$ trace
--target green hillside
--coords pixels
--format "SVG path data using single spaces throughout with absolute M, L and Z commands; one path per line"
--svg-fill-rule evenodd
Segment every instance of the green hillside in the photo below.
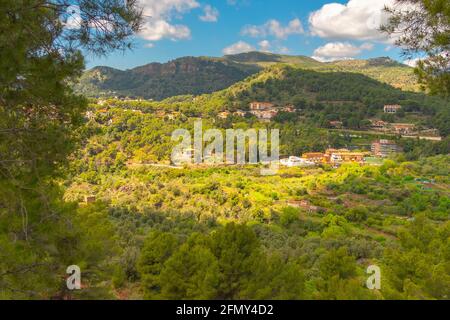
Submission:
M 261 67 L 266 67 L 271 65 L 280 63 L 287 64 L 295 65 L 304 68 L 309 69 L 314 68 L 318 68 L 324 65 L 324 64 L 312 58 L 304 56 L 294 56 L 274 54 L 270 53 L 256 52 L 250 52 L 248 53 L 244 53 L 233 55 L 227 55 L 222 58 L 226 60 L 244 64 L 253 65 L 257 65 Z
M 348 71 L 310 70 L 289 65 L 275 65 L 265 69 L 261 72 L 233 85 L 222 92 L 239 105 L 244 106 L 253 100 L 270 101 L 277 103 L 295 103 L 299 101 L 348 102 L 358 102 L 367 105 L 376 104 L 380 106 L 391 103 L 406 103 L 414 101 L 417 106 L 416 110 L 410 111 L 425 111 L 427 106 L 422 104 L 432 104 L 437 101 L 444 102 L 437 98 L 430 97 L 420 93 L 406 92 L 365 75 Z
M 164 64 L 154 63 L 124 71 L 106 67 L 96 67 L 85 72 L 79 83 L 75 85 L 76 92 L 92 97 L 107 96 L 123 96 L 140 97 L 148 99 L 161 100 L 172 96 L 189 94 L 196 95 L 222 90 L 237 82 L 266 68 L 278 64 L 289 65 L 293 67 L 323 72 L 349 72 L 362 74 L 379 81 L 404 90 L 417 91 L 418 87 L 412 69 L 388 58 L 381 58 L 366 60 L 339 61 L 332 63 L 323 63 L 304 56 L 291 56 L 257 52 L 251 52 L 217 58 L 207 57 L 186 57 L 177 59 Z
M 260 70 L 257 66 L 242 65 L 229 61 L 205 58 L 184 57 L 164 64 L 152 63 L 129 70 L 123 71 L 106 67 L 96 67 L 86 72 L 81 78 L 79 83 L 75 85 L 76 92 L 92 97 L 131 96 L 159 100 L 173 96 L 185 94 L 200 94 L 213 92 L 227 87 Z
M 393 60 L 387 57 L 383 57 L 365 60 L 349 60 L 337 61 L 329 63 L 323 63 L 315 60 L 309 57 L 301 56 L 295 56 L 281 55 L 266 53 L 252 52 L 229 56 L 225 56 L 226 59 L 237 62 L 265 67 L 280 63 L 287 64 L 300 68 L 317 71 L 336 72 L 348 72 L 359 73 L 381 82 L 389 84 L 394 87 L 410 91 L 418 91 L 419 87 L 413 73 L 413 69 L 407 66 Z
M 450 102 L 439 98 L 428 96 L 422 93 L 403 91 L 361 74 L 346 72 L 322 72 L 307 70 L 286 65 L 275 65 L 265 69 L 261 72 L 233 85 L 225 90 L 193 99 L 189 96 L 184 98 L 184 102 L 178 103 L 177 107 L 189 111 L 206 113 L 227 110 L 247 109 L 250 101 L 269 101 L 280 106 L 292 103 L 297 109 L 302 110 L 302 115 L 309 119 L 316 125 L 321 125 L 334 120 L 343 121 L 346 126 L 355 129 L 362 128 L 369 118 L 384 118 L 383 109 L 384 104 L 401 104 L 404 111 L 386 120 L 390 122 L 410 122 L 439 129 L 440 133 L 445 136 L 450 133 Z M 166 100 L 168 104 L 172 100 Z
M 388 122 L 400 122 L 413 123 L 424 128 L 437 128 L 442 136 L 448 136 L 450 132 L 450 102 L 421 93 L 404 91 L 361 74 L 348 72 L 331 72 L 308 70 L 285 64 L 276 64 L 263 69 L 262 71 L 234 84 L 227 88 L 210 94 L 174 96 L 160 101 L 117 101 L 110 102 L 115 106 L 127 109 L 140 109 L 146 112 L 152 112 L 157 110 L 178 111 L 188 116 L 215 116 L 222 111 L 248 110 L 250 101 L 269 101 L 280 106 L 291 104 L 295 106 L 299 112 L 294 115 L 279 114 L 283 119 L 288 120 L 294 117 L 305 119 L 314 126 L 327 127 L 330 121 L 342 121 L 345 127 L 351 129 L 363 129 L 367 127 L 369 119 L 382 119 Z M 382 112 L 384 104 L 399 104 L 403 106 L 402 112 L 395 115 L 387 115 Z
M 365 60 L 352 60 L 340 61 L 328 64 L 319 69 L 332 71 L 361 73 L 371 78 L 390 85 L 397 88 L 407 91 L 419 91 L 419 86 L 413 73 L 413 69 L 409 67 L 385 57 L 379 58 Z

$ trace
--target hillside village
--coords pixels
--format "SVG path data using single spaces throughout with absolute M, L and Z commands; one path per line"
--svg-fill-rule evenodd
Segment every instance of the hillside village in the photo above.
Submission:
M 384 138 L 371 140 L 369 149 L 352 149 L 344 148 L 336 149 L 331 147 L 324 150 L 311 150 L 300 155 L 285 155 L 280 161 L 281 165 L 289 167 L 307 167 L 325 164 L 337 167 L 345 163 L 357 163 L 361 165 L 382 165 L 382 159 L 402 152 L 402 148 L 396 144 L 393 140 Z M 274 103 L 265 101 L 254 101 L 249 103 L 248 110 L 224 111 L 217 113 L 217 120 L 226 121 L 232 118 L 244 118 L 249 119 L 254 118 L 264 123 L 270 123 L 283 113 L 295 116 L 302 111 L 291 104 L 280 106 Z M 368 127 L 360 131 L 380 133 L 386 136 L 399 137 L 410 139 L 419 139 L 435 141 L 442 141 L 437 129 L 419 127 L 413 123 L 392 123 L 377 119 L 368 119 Z M 181 111 L 152 110 L 154 116 L 172 121 L 184 116 Z M 395 115 L 402 112 L 402 105 L 385 105 L 381 111 L 387 115 Z M 107 114 L 110 107 L 114 106 L 114 102 L 99 99 L 96 104 L 101 108 L 96 111 L 101 114 Z M 341 121 L 330 121 L 330 129 L 346 132 L 346 129 Z M 117 98 L 123 103 L 141 103 L 146 101 L 127 98 Z M 185 163 L 192 163 L 193 151 L 183 157 Z M 224 161 L 211 161 L 211 159 L 203 159 L 206 165 L 210 166 Z M 89 119 L 95 118 L 94 111 L 89 111 L 85 116 Z M 138 114 L 145 113 L 140 109 L 127 109 Z M 106 124 L 110 125 L 113 123 L 113 119 L 109 119 Z
M 304 153 L 301 158 L 293 156 L 280 160 L 281 164 L 289 167 L 302 166 L 311 166 L 323 164 L 329 164 L 335 167 L 337 167 L 345 163 L 357 163 L 361 165 L 382 165 L 382 159 L 393 155 L 402 151 L 400 147 L 394 142 L 389 140 L 381 139 L 373 142 L 370 151 L 351 151 L 347 149 L 328 149 L 323 152 L 312 152 Z
M 418 137 L 422 139 L 438 141 L 442 140 L 437 129 L 431 128 L 418 128 L 414 123 L 390 123 L 386 121 L 375 119 L 367 119 L 371 123 L 366 129 L 378 131 L 388 134 L 399 135 L 403 137 Z M 225 111 L 218 114 L 218 117 L 222 119 L 226 119 L 231 116 L 245 117 L 247 115 L 253 115 L 258 119 L 269 123 L 272 120 L 281 112 L 292 113 L 298 112 L 294 105 L 290 104 L 283 107 L 277 106 L 273 103 L 269 102 L 255 102 L 250 103 L 248 112 L 240 110 L 233 113 L 229 111 Z M 385 105 L 383 110 L 385 114 L 395 114 L 401 111 L 402 106 L 398 105 Z M 332 128 L 339 129 L 345 129 L 341 121 L 330 121 L 329 123 Z
M 393 140 L 384 138 L 378 138 L 371 141 L 368 149 L 362 149 L 334 148 L 330 147 L 324 150 L 311 150 L 300 155 L 286 155 L 281 157 L 280 164 L 287 167 L 310 167 L 328 164 L 336 168 L 345 163 L 357 163 L 361 165 L 381 165 L 383 159 L 402 152 L 402 148 Z M 301 111 L 291 104 L 283 106 L 279 106 L 274 103 L 262 101 L 263 102 L 255 101 L 249 103 L 248 110 L 222 111 L 217 114 L 217 120 L 227 121 L 230 117 L 251 119 L 252 117 L 264 123 L 270 123 L 275 120 L 277 116 L 283 113 L 295 115 Z M 419 130 L 415 124 L 411 123 L 390 123 L 385 121 L 370 119 L 370 126 L 364 131 L 371 132 L 377 132 L 387 136 L 391 135 L 398 137 L 416 139 L 422 139 L 436 141 L 440 141 L 437 130 L 428 128 Z M 175 121 L 181 117 L 185 117 L 181 111 L 154 110 L 152 113 L 155 117 L 165 119 L 169 121 Z M 98 100 L 97 104 L 100 109 L 97 109 L 97 113 L 107 115 L 110 107 L 114 106 L 114 102 L 103 100 Z M 385 105 L 382 111 L 386 114 L 395 114 L 402 111 L 402 105 Z M 331 121 L 330 124 L 333 130 L 340 130 L 345 131 L 343 123 L 338 121 Z M 203 159 L 205 163 L 201 165 L 211 166 L 224 161 L 217 160 L 212 162 L 211 159 Z M 183 159 L 185 163 L 192 163 L 193 152 L 191 151 L 188 155 L 184 155 Z M 144 100 L 136 100 L 124 98 L 118 100 L 125 103 L 136 102 L 142 103 Z M 91 119 L 95 119 L 95 113 L 89 110 L 85 117 Z M 141 115 L 145 113 L 140 109 L 127 109 L 130 111 Z M 105 124 L 112 125 L 114 120 L 111 117 Z
M 442 139 L 437 129 L 427 127 L 419 126 L 413 123 L 404 123 L 390 122 L 379 119 L 367 119 L 368 125 L 361 130 L 366 131 L 372 131 L 381 132 L 388 135 L 400 136 L 404 138 L 416 138 L 433 141 L 441 141 Z M 292 114 L 296 114 L 302 110 L 291 104 L 287 104 L 283 106 L 276 105 L 275 103 L 254 101 L 249 103 L 248 110 L 237 110 L 233 112 L 228 110 L 222 111 L 216 114 L 218 119 L 226 120 L 232 117 L 237 117 L 244 118 L 252 116 L 261 121 L 269 123 L 282 113 Z M 123 103 L 141 103 L 147 101 L 140 99 L 133 99 L 126 97 L 116 97 L 112 100 L 107 100 L 101 99 L 97 100 L 97 105 L 103 107 L 97 111 L 103 113 L 108 113 L 108 108 L 115 105 L 114 101 L 119 101 Z M 153 113 L 160 118 L 166 118 L 169 120 L 174 120 L 182 116 L 182 112 L 176 111 L 157 110 Z M 383 109 L 384 114 L 389 115 L 394 115 L 402 111 L 402 105 L 385 105 Z M 333 129 L 342 130 L 346 129 L 342 121 L 329 121 L 329 128 Z M 134 112 L 141 113 L 144 112 L 139 109 L 128 109 Z M 93 112 L 88 112 L 86 117 L 93 117 Z

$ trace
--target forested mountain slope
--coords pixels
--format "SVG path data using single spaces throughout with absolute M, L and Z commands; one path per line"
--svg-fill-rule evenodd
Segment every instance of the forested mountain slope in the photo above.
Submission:
M 220 61 L 215 59 L 205 58 L 184 57 L 164 64 L 152 63 L 129 70 L 124 71 L 106 67 L 96 67 L 86 72 L 75 87 L 76 91 L 87 96 L 129 96 L 160 100 L 169 97 L 184 94 L 200 94 L 213 92 L 227 87 L 260 70 L 258 66 L 250 66 L 240 65 L 230 61 Z
M 309 57 L 301 56 L 295 56 L 281 55 L 266 53 L 253 52 L 227 56 L 223 58 L 232 61 L 252 65 L 257 65 L 262 67 L 266 67 L 281 63 L 300 68 L 310 70 L 329 72 L 347 72 L 363 74 L 373 79 L 403 90 L 414 91 L 418 91 L 419 87 L 413 73 L 413 69 L 405 65 L 393 60 L 388 57 L 382 57 L 364 60 L 347 60 L 331 62 L 326 63 L 317 61 Z
M 280 106 L 292 104 L 299 110 L 308 111 L 319 121 L 328 121 L 337 120 L 356 123 L 348 127 L 358 128 L 359 124 L 370 118 L 378 118 L 383 116 L 383 105 L 388 104 L 399 104 L 403 106 L 403 112 L 397 115 L 391 122 L 405 122 L 404 115 L 416 115 L 417 120 L 421 121 L 423 125 L 438 128 L 443 136 L 450 134 L 450 102 L 437 97 L 433 97 L 420 93 L 404 91 L 361 74 L 345 72 L 319 72 L 286 65 L 275 65 L 266 68 L 261 72 L 233 85 L 227 89 L 208 95 L 197 97 L 187 96 L 181 97 L 176 107 L 188 111 L 206 113 L 227 110 L 233 111 L 238 109 L 247 110 L 251 101 L 269 101 Z M 164 102 L 172 103 L 174 99 L 169 99 Z
M 291 56 L 257 52 L 251 52 L 217 58 L 205 57 L 184 57 L 163 64 L 159 63 L 152 63 L 129 70 L 124 71 L 107 67 L 96 67 L 85 72 L 79 83 L 75 85 L 75 91 L 91 97 L 106 96 L 127 96 L 158 100 L 177 95 L 191 94 L 195 95 L 213 92 L 224 89 L 250 75 L 256 74 L 263 69 L 278 64 L 287 64 L 293 67 L 324 72 L 350 72 L 363 74 L 371 78 L 404 90 L 418 90 L 413 69 L 387 58 L 381 58 L 364 60 L 339 61 L 332 63 L 323 63 L 308 57 L 300 56 Z

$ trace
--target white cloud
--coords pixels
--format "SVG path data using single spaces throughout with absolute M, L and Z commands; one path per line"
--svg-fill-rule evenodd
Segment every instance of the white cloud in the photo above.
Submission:
M 249 4 L 249 0 L 227 0 L 227 4 L 231 6 L 248 6 Z
M 73 5 L 72 5 L 67 8 L 65 18 L 66 20 L 64 24 L 69 29 L 76 29 L 80 28 L 82 20 L 80 14 L 80 10 L 79 6 Z
M 290 49 L 286 47 L 282 46 L 278 48 L 278 52 L 282 54 L 286 54 L 290 53 Z
M 143 12 L 145 16 L 152 18 L 167 17 L 173 15 L 173 13 L 185 13 L 195 8 L 200 7 L 200 4 L 195 0 L 139 0 L 144 10 Z
M 352 59 L 360 54 L 364 51 L 373 49 L 373 45 L 369 43 L 365 43 L 360 46 L 356 46 L 351 44 L 347 42 L 331 42 L 333 43 L 328 43 L 316 49 L 313 54 L 313 58 L 319 61 L 326 62 L 334 61 L 339 60 L 347 60 Z
M 433 65 L 440 69 L 445 69 L 443 70 L 449 71 L 450 69 L 450 52 L 448 51 L 439 52 L 436 56 L 432 57 L 425 55 L 424 54 L 418 57 L 405 60 L 402 63 L 411 67 L 417 67 L 418 63 L 422 61 L 427 63 L 428 64 Z
M 259 49 L 259 51 L 263 52 L 272 53 L 286 54 L 290 52 L 289 48 L 288 48 L 284 46 L 280 45 L 279 41 L 277 41 L 271 42 L 267 40 L 263 40 L 258 43 Z
M 323 38 L 340 39 L 348 39 L 366 41 L 370 40 L 379 41 L 388 41 L 387 36 L 379 31 L 379 27 L 383 24 L 387 22 L 388 14 L 383 11 L 384 7 L 393 5 L 396 0 L 349 0 L 347 4 L 331 3 L 325 5 L 317 11 L 311 13 L 309 19 L 310 30 L 312 34 Z
M 191 33 L 189 27 L 181 24 L 173 24 L 171 21 L 175 18 L 180 18 L 183 14 L 201 6 L 196 0 L 139 0 L 142 7 L 145 20 L 142 31 L 140 32 L 139 36 L 150 41 L 157 41 L 166 38 L 173 40 L 177 40 L 190 38 Z
M 362 50 L 366 50 L 368 51 L 373 50 L 374 46 L 372 43 L 366 43 L 362 44 L 359 48 Z
M 215 8 L 209 5 L 206 5 L 203 10 L 204 10 L 204 14 L 201 16 L 199 16 L 200 20 L 204 21 L 205 22 L 217 22 L 218 20 L 219 15 L 219 11 Z
M 230 55 L 235 54 L 249 52 L 257 50 L 251 45 L 243 41 L 240 41 L 236 43 L 231 45 L 230 46 L 223 49 L 223 53 L 226 55 Z
M 260 51 L 265 52 L 270 52 L 271 46 L 271 45 L 270 41 L 266 40 L 263 40 L 258 43 L 260 50 Z
M 282 26 L 280 22 L 274 19 L 268 21 L 262 25 L 248 25 L 243 28 L 241 32 L 244 35 L 255 37 L 265 37 L 270 35 L 275 37 L 279 39 L 286 39 L 289 35 L 298 34 L 303 34 L 304 30 L 301 22 L 299 19 L 295 19 L 289 22 L 288 26 Z
M 415 59 L 410 59 L 403 61 L 403 64 L 407 65 L 414 68 L 415 67 L 416 67 L 419 61 L 423 59 L 417 58 L 413 58 Z
M 190 38 L 191 33 L 189 27 L 182 25 L 173 25 L 164 20 L 159 20 L 155 21 L 149 21 L 146 23 L 146 27 L 140 34 L 140 36 L 147 40 L 152 41 L 157 41 L 166 38 L 173 40 L 185 39 Z

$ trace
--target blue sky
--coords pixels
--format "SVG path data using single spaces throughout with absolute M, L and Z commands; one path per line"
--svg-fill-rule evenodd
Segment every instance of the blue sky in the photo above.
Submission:
M 392 4 L 393 0 L 237 0 L 140 0 L 147 17 L 143 32 L 135 37 L 135 48 L 131 51 L 114 53 L 105 58 L 87 57 L 87 68 L 99 65 L 105 65 L 121 69 L 126 69 L 152 62 L 164 62 L 183 56 L 221 56 L 227 53 L 236 53 L 255 50 L 289 54 L 311 56 L 322 61 L 389 56 L 401 62 L 400 51 L 392 45 L 392 41 L 378 32 L 377 26 L 386 20 L 386 15 L 382 10 L 384 4 Z

